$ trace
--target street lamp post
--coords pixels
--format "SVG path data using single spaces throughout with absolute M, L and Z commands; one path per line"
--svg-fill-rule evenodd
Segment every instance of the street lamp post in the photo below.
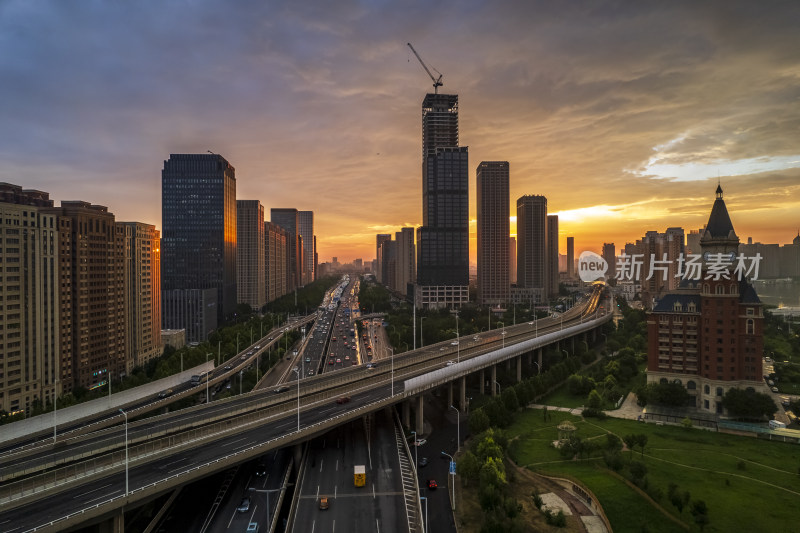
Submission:
M 394 379 L 393 358 L 393 348 L 390 347 L 391 361 L 391 396 L 394 396 Z
M 420 500 L 424 500 L 425 504 L 425 514 L 424 529 L 424 533 L 428 533 L 428 516 L 427 509 L 428 511 L 427 497 L 420 497 Z
M 450 408 L 456 410 L 457 414 L 457 452 L 460 451 L 460 412 L 457 408 L 452 405 L 451 404 Z
M 533 361 L 535 362 L 532 363 L 535 364 L 537 367 L 537 375 L 541 374 L 540 373 L 540 367 L 538 363 L 538 362 Z
M 451 478 L 452 492 L 452 508 L 454 512 L 456 507 L 455 494 L 455 472 L 451 472 L 452 480 Z M 449 457 L 451 464 L 454 464 L 455 462 L 452 456 L 442 451 L 441 454 Z
M 496 386 L 498 391 L 498 395 L 502 394 L 501 393 L 501 387 L 499 383 L 495 380 L 494 383 Z
M 270 511 L 270 506 L 269 497 L 270 493 L 277 492 L 281 492 L 285 490 L 289 486 L 294 485 L 291 483 L 276 489 L 258 489 L 251 487 L 247 490 L 258 493 L 266 493 L 267 499 L 267 526 L 268 532 L 271 528 Z
M 429 318 L 424 316 L 420 318 L 420 334 L 421 348 L 424 348 L 423 329 L 423 326 L 422 321 L 427 318 Z
M 210 371 L 206 370 L 206 394 L 207 392 L 206 398 L 206 402 L 208 405 L 209 401 L 209 391 Z M 212 355 L 211 353 L 207 353 L 207 362 L 210 355 Z
M 460 362 L 460 350 L 459 325 L 459 318 L 458 311 L 457 309 L 455 314 L 456 318 L 456 327 L 457 341 L 456 339 L 457 345 L 457 363 Z
M 418 466 L 418 454 L 417 449 L 418 451 L 417 440 L 417 435 L 416 431 L 411 431 L 411 432 L 414 437 L 415 460 L 414 462 L 415 464 L 415 470 Z
M 124 415 L 125 419 L 125 495 L 127 499 L 129 492 L 129 473 L 128 466 L 129 468 L 128 455 L 128 420 L 127 413 L 121 409 L 118 410 Z
M 297 377 L 297 431 L 300 432 L 300 378 L 298 369 L 295 367 L 293 370 Z
M 58 378 L 55 379 L 54 394 L 54 426 L 53 439 L 54 445 L 56 441 L 57 427 L 57 400 L 58 382 Z
M 504 349 L 504 341 L 506 333 L 505 330 L 505 326 L 504 322 L 500 321 L 498 321 L 497 324 L 502 324 L 503 326 L 501 335 L 502 341 L 502 346 Z

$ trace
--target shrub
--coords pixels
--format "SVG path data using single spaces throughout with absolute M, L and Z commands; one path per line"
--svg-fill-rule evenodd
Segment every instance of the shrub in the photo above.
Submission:
M 603 419 L 607 418 L 607 414 L 600 409 L 590 407 L 583 410 L 582 416 L 587 417 L 594 418 Z

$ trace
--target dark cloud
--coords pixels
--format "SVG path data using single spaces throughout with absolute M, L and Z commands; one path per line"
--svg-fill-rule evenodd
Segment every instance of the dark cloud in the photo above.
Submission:
M 529 193 L 547 194 L 552 209 L 568 210 L 599 205 L 623 206 L 653 201 L 660 216 L 641 223 L 665 226 L 693 222 L 708 201 L 709 179 L 691 183 L 652 173 L 651 163 L 713 165 L 733 160 L 800 155 L 800 42 L 797 36 L 800 2 L 786 1 L 762 5 L 750 1 L 680 2 L 384 2 L 380 1 L 282 2 L 205 0 L 121 2 L 82 1 L 76 2 L 7 0 L 0 3 L 0 179 L 47 191 L 56 199 L 78 198 L 107 205 L 121 218 L 160 223 L 160 168 L 170 152 L 218 152 L 237 167 L 238 197 L 260 199 L 266 206 L 289 205 L 316 210 L 322 260 L 338 250 L 372 252 L 369 227 L 420 221 L 420 103 L 431 82 L 405 44 L 410 40 L 428 63 L 444 73 L 445 90 L 460 94 L 462 143 L 469 146 L 472 169 L 482 160 L 509 159 L 512 171 L 511 197 Z M 798 194 L 795 170 L 726 178 L 734 191 L 780 212 Z M 364 198 L 351 202 L 338 201 L 348 190 Z M 732 200 L 737 209 L 755 212 L 758 208 Z M 561 231 L 582 231 L 578 224 L 563 223 Z

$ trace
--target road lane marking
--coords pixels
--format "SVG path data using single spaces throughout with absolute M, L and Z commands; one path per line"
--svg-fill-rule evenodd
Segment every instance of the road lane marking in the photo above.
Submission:
M 89 503 L 105 498 L 110 498 L 111 495 L 122 491 L 118 489 L 111 492 L 103 495 L 93 499 L 86 501 L 82 503 Z
M 338 472 L 338 460 L 337 458 L 336 463 L 335 471 Z
M 99 490 L 101 490 L 112 485 L 113 484 L 108 484 L 103 486 L 80 494 L 73 497 L 73 498 L 77 498 L 90 494 Z
M 228 446 L 237 442 L 239 442 L 246 439 L 246 437 L 242 437 L 242 438 L 226 443 L 226 446 Z
M 186 458 L 180 458 L 180 459 L 167 463 L 163 465 L 164 468 L 173 464 L 186 460 Z
M 320 463 L 320 467 L 319 471 L 321 474 L 323 467 L 324 459 L 321 459 Z
M 375 488 L 374 483 L 372 483 L 372 486 L 373 498 L 376 499 Z

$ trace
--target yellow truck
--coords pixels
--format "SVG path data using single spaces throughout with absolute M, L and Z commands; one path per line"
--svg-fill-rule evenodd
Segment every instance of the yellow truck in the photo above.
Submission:
M 361 487 L 365 486 L 366 479 L 365 466 L 363 465 L 356 465 L 354 468 L 354 485 L 357 487 Z

